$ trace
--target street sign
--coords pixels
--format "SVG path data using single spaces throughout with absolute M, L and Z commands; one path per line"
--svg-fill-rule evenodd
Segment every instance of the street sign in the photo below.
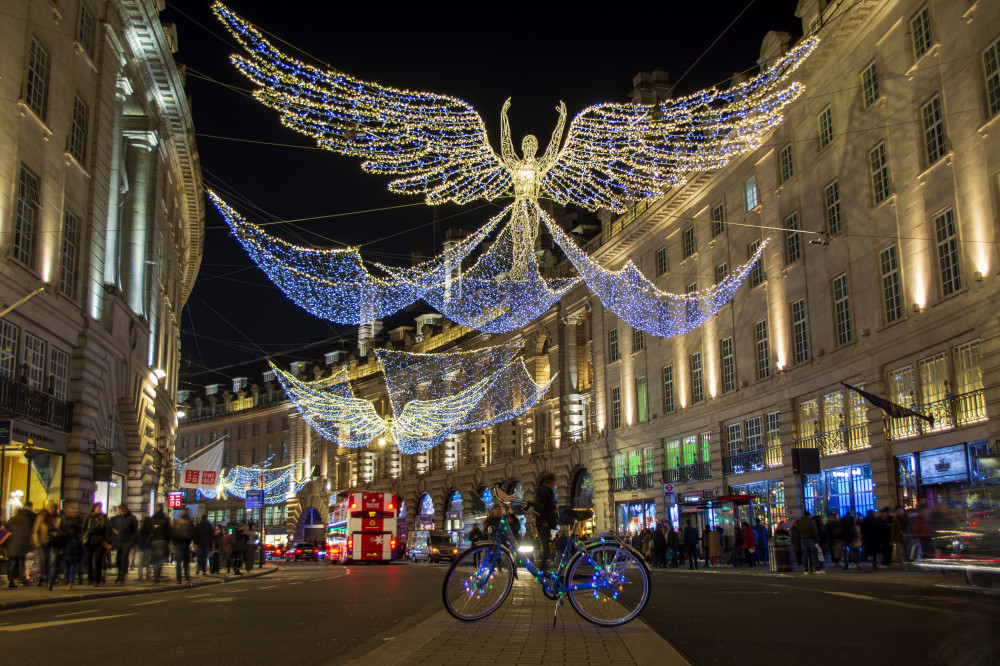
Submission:
M 168 492 L 168 508 L 181 508 L 183 505 L 183 501 L 184 493 L 175 491 L 176 492 Z
M 667 483 L 665 484 L 664 485 L 664 492 L 667 493 L 671 493 L 675 490 L 673 484 Z
M 246 509 L 254 509 L 263 508 L 264 504 L 264 490 L 246 490 Z

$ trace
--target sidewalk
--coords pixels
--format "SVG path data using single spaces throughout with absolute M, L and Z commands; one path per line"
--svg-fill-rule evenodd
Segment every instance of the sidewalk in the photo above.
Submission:
M 528 576 L 521 575 L 501 608 L 486 618 L 477 622 L 463 622 L 455 619 L 443 609 L 420 624 L 386 642 L 383 646 L 348 664 L 353 666 L 434 665 L 550 663 L 557 664 L 657 664 L 665 666 L 681 666 L 689 663 L 665 640 L 638 619 L 619 628 L 602 628 L 583 620 L 566 601 L 559 610 L 557 622 L 553 628 L 554 602 L 544 597 L 539 586 Z
M 30 585 L 13 589 L 7 588 L 5 579 L 0 590 L 0 610 L 5 610 L 30 606 L 88 600 L 112 597 L 156 593 L 223 583 L 261 576 L 278 571 L 278 566 L 268 565 L 263 568 L 256 567 L 250 572 L 239 576 L 225 574 L 192 576 L 190 583 L 175 584 L 175 569 L 165 564 L 160 584 L 155 584 L 148 580 L 138 581 L 134 579 L 134 574 L 130 574 L 130 579 L 122 584 L 110 582 L 96 588 L 85 584 L 79 586 L 75 585 L 72 590 L 67 590 L 65 584 L 57 585 L 50 591 L 44 586 Z M 109 578 L 113 581 L 116 573 L 113 569 L 108 571 Z

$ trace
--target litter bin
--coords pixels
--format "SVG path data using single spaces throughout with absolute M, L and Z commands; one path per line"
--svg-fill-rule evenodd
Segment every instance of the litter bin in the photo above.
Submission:
M 777 572 L 789 572 L 793 570 L 791 556 L 790 540 L 783 537 L 777 537 L 769 546 L 769 550 L 770 570 Z

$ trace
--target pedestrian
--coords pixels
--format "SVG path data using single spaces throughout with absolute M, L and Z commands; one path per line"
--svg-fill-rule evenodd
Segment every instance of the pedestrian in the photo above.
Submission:
M 734 534 L 732 556 L 732 560 L 731 564 L 735 567 L 738 567 L 744 554 L 742 529 L 740 524 L 737 521 L 734 525 Z
M 190 582 L 190 574 L 191 546 L 195 533 L 194 526 L 187 509 L 184 509 L 181 516 L 173 521 L 170 532 L 171 542 L 176 560 L 176 580 L 179 584 L 182 580 L 182 569 L 184 582 Z
M 680 541 L 678 533 L 675 530 L 672 523 L 670 523 L 666 537 L 666 541 L 667 555 L 670 560 L 670 566 L 676 569 L 679 565 L 679 559 Z
M 89 585 L 93 585 L 93 552 L 91 547 L 88 543 L 90 524 L 96 514 L 102 513 L 102 507 L 101 503 L 94 503 L 89 512 L 82 522 L 81 534 L 84 550 L 84 557 L 83 562 L 86 569 L 86 580 Z
M 138 553 L 137 580 L 149 579 L 152 577 L 153 565 L 152 553 L 147 535 L 141 527 L 137 534 L 136 542 Z M 149 519 L 148 517 L 143 520 L 143 528 Z
M 816 573 L 825 573 L 820 567 L 817 548 L 818 535 L 816 529 L 816 524 L 808 510 L 804 510 L 803 515 L 795 524 L 796 530 L 798 534 L 805 574 Z
M 892 567 L 892 525 L 893 519 L 892 512 L 887 505 L 881 511 L 879 517 L 880 546 L 882 563 L 887 567 Z
M 700 539 L 700 545 L 702 553 L 704 559 L 703 564 L 705 568 L 709 568 L 711 566 L 710 543 L 713 533 L 710 529 L 707 524 L 703 527 Z
M 551 530 L 558 528 L 559 521 L 555 499 L 554 490 L 556 486 L 556 479 L 555 474 L 549 472 L 544 475 L 543 480 L 536 493 L 535 501 L 539 505 L 537 521 L 540 548 L 539 571 L 546 572 L 551 534 Z
M 70 590 L 73 588 L 74 580 L 80 575 L 79 571 L 84 552 L 81 536 L 81 528 L 79 522 L 70 522 L 67 527 L 65 534 L 65 543 L 61 555 L 64 570 L 67 584 L 66 590 Z
M 209 556 L 212 551 L 212 547 L 214 539 L 214 531 L 213 527 L 209 521 L 207 515 L 203 515 L 195 527 L 195 535 L 194 542 L 197 548 L 196 555 L 196 574 L 207 575 L 209 564 Z
M 27 585 L 25 563 L 32 544 L 32 537 L 35 517 L 29 503 L 25 503 L 6 524 L 6 528 L 10 533 L 4 544 L 8 560 L 8 588 L 16 588 L 15 579 L 20 580 L 22 585 Z
M 699 537 L 697 528 L 691 525 L 691 519 L 687 519 L 683 533 L 684 543 L 686 555 L 688 559 L 689 570 L 698 570 L 698 563 L 697 552 Z
M 803 565 L 803 560 L 801 546 L 801 541 L 798 528 L 798 521 L 796 521 L 791 525 L 790 536 L 793 554 L 796 560 L 796 564 Z
M 905 539 L 910 531 L 909 520 L 901 505 L 897 505 L 895 509 L 891 525 L 892 561 L 895 564 L 901 564 L 907 567 L 909 561 L 905 544 Z
M 247 550 L 246 540 L 247 538 L 244 525 L 238 525 L 230 536 L 230 540 L 232 552 L 231 564 L 233 572 L 237 575 L 242 575 L 240 569 Z
M 57 502 L 49 501 L 44 509 L 35 520 L 32 537 L 33 546 L 37 549 L 37 556 L 41 573 L 38 584 L 42 585 L 44 581 L 48 581 L 48 590 L 52 589 L 58 575 L 59 559 L 59 553 L 64 544 L 64 537 Z
M 769 540 L 768 529 L 762 522 L 760 518 L 756 518 L 755 523 L 753 527 L 757 543 L 757 558 L 759 562 L 767 563 L 769 555 Z
M 755 556 L 757 548 L 757 542 L 755 532 L 747 521 L 742 521 L 742 531 L 743 547 L 745 555 L 745 560 L 748 567 L 753 567 L 755 563 Z
M 468 538 L 470 542 L 470 545 L 474 545 L 483 539 L 483 533 L 481 529 L 478 524 L 474 524 L 469 533 Z
M 167 557 L 170 540 L 170 522 L 164 512 L 163 503 L 156 505 L 154 514 L 144 521 L 141 531 L 145 536 L 151 552 L 154 583 L 159 583 L 164 563 Z
M 657 526 L 653 533 L 651 541 L 653 556 L 653 566 L 661 568 L 666 567 L 666 558 L 667 544 L 666 537 L 664 533 L 664 527 L 662 524 Z
M 136 543 L 139 529 L 138 522 L 135 515 L 123 504 L 118 507 L 118 514 L 111 519 L 111 527 L 114 538 L 114 542 L 117 549 L 116 558 L 117 577 L 116 583 L 121 584 L 125 582 L 129 568 L 131 550 Z
M 74 525 L 77 529 L 77 536 L 82 535 L 82 520 L 80 514 L 79 508 L 74 506 L 65 509 L 62 521 L 62 528 L 64 533 L 68 535 Z M 83 583 L 83 573 L 80 564 L 83 560 L 83 548 L 81 539 L 81 550 L 80 559 L 76 568 L 76 583 L 79 585 Z
M 107 554 L 111 547 L 112 534 L 110 521 L 105 513 L 101 509 L 101 503 L 96 503 L 85 521 L 83 540 L 85 548 L 85 556 L 89 557 L 90 585 L 96 587 L 104 582 L 104 567 Z
M 709 547 L 709 554 L 712 566 L 716 567 L 723 564 L 724 540 L 724 533 L 722 525 L 717 525 L 714 531 L 710 532 Z
M 221 525 L 216 524 L 214 529 L 212 545 L 211 568 L 211 573 L 214 575 L 220 572 L 225 537 Z
M 817 544 L 819 548 L 817 555 L 820 566 L 820 570 L 823 570 L 825 561 L 829 559 L 828 540 L 826 530 L 819 512 L 811 516 L 816 527 L 817 539 Z
M 648 561 L 652 561 L 652 530 L 648 527 L 643 530 L 641 540 L 641 546 L 640 551 L 647 560 Z
M 246 533 L 247 549 L 245 560 L 246 568 L 247 572 L 251 571 L 257 561 L 257 554 L 259 543 L 259 535 L 256 524 L 252 522 L 247 525 Z

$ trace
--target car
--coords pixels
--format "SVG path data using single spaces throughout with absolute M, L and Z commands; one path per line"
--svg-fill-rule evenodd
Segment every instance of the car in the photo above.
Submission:
M 452 561 L 457 557 L 459 550 L 453 536 L 448 531 L 435 531 L 419 530 L 412 533 L 408 543 L 408 557 L 412 562 L 427 561 L 434 563 L 445 561 Z
M 280 545 L 266 545 L 265 550 L 266 558 L 270 560 L 271 559 L 283 559 L 285 552 L 285 547 Z
M 293 561 L 307 560 L 318 561 L 321 557 L 325 556 L 325 552 L 321 555 L 321 548 L 311 543 L 305 542 L 300 542 L 289 550 L 289 559 Z
M 933 513 L 933 534 L 926 544 L 928 548 L 922 560 L 917 564 L 918 568 L 942 571 L 953 571 L 963 574 L 969 585 L 987 587 L 1000 582 L 1000 479 L 992 479 L 986 483 L 974 484 L 966 490 L 961 504 L 953 509 L 943 509 Z

